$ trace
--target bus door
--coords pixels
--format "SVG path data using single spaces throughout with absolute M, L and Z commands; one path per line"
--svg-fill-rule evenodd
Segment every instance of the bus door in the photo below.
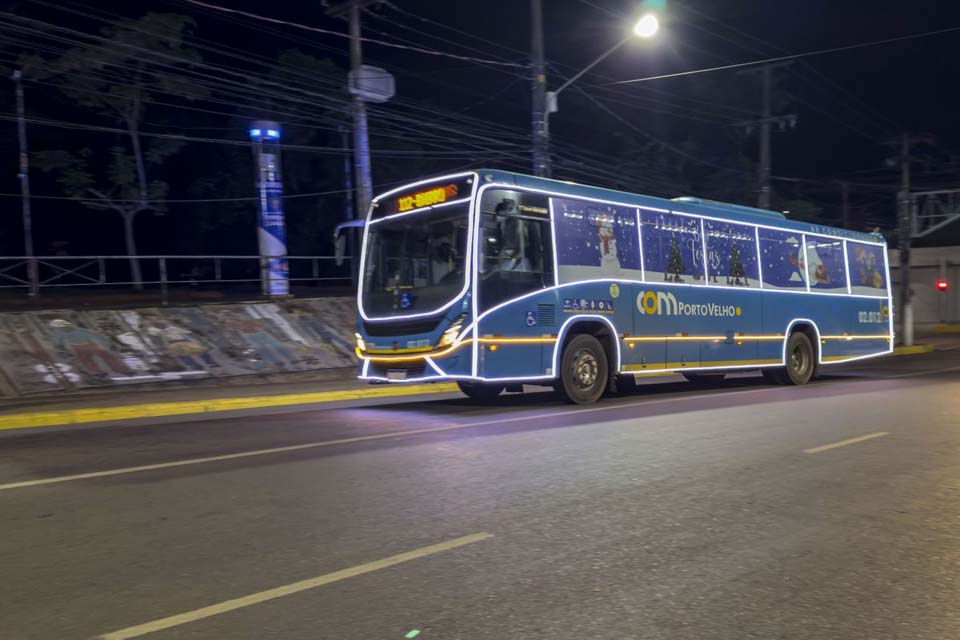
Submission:
M 712 309 L 716 310 L 716 317 L 711 319 L 708 333 L 712 338 L 700 342 L 700 367 L 728 367 L 743 364 L 747 366 L 757 364 L 758 346 L 762 331 L 763 296 L 755 294 L 742 295 L 735 291 L 718 289 L 711 289 L 718 301 Z
M 552 287 L 555 283 L 548 200 L 546 196 L 507 189 L 493 189 L 483 192 L 480 208 L 479 236 L 480 256 L 475 294 L 480 313 L 504 304 L 504 310 L 485 319 L 479 330 L 480 335 L 497 334 L 528 338 L 540 338 L 557 333 L 557 313 L 554 296 L 510 305 L 510 300 L 527 297 L 534 292 Z M 484 359 L 482 370 L 486 375 L 502 377 L 521 370 L 523 375 L 542 375 L 553 367 L 553 344 L 533 342 L 529 344 L 514 343 L 509 349 L 486 350 L 480 353 Z
M 657 314 L 657 292 L 638 286 L 633 312 L 634 319 L 632 337 L 637 339 L 633 341 L 627 339 L 622 353 L 626 371 L 637 372 L 665 369 L 667 360 L 667 343 L 665 336 L 670 324 L 669 319 Z
M 701 305 L 692 311 L 697 315 L 696 327 L 708 338 L 700 342 L 700 367 L 734 367 L 742 364 L 746 366 L 757 364 L 758 342 L 761 338 L 763 323 L 763 294 L 758 293 L 761 286 L 759 260 L 760 253 L 757 246 L 757 229 L 750 225 L 714 220 L 704 220 L 707 276 L 708 287 L 700 301 Z

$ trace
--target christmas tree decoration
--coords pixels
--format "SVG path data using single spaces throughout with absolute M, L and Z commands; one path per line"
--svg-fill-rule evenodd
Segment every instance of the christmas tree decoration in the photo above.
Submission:
M 665 274 L 665 280 L 676 282 L 683 282 L 682 276 L 685 272 L 685 270 L 681 254 L 679 244 L 677 243 L 675 234 L 673 234 L 670 241 L 667 271 Z
M 739 249 L 736 243 L 731 243 L 731 261 L 729 274 L 727 280 L 727 285 L 740 286 L 749 286 L 749 282 L 746 275 L 741 258 Z

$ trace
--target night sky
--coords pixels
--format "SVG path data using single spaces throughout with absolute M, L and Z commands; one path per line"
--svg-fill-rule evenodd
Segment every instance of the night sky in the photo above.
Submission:
M 630 42 L 564 93 L 550 123 L 556 151 L 555 177 L 663 196 L 699 195 L 755 204 L 756 139 L 741 124 L 757 117 L 761 99 L 756 76 L 724 71 L 630 85 L 610 85 L 615 81 L 749 61 L 960 26 L 960 4 L 926 0 L 912 2 L 687 0 L 669 2 L 663 33 L 653 42 Z M 786 209 L 801 201 L 829 225 L 839 222 L 840 180 L 849 180 L 854 227 L 892 227 L 898 170 L 884 163 L 895 151 L 883 143 L 904 131 L 930 132 L 934 143 L 916 148 L 916 188 L 950 188 L 960 183 L 954 152 L 960 148 L 956 82 L 960 65 L 955 53 L 960 31 L 798 60 L 779 73 L 774 95 L 775 114 L 797 114 L 797 127 L 774 134 L 775 206 Z M 492 65 L 365 44 L 365 60 L 396 75 L 398 99 L 370 110 L 375 187 L 468 165 L 529 171 L 530 93 L 528 75 L 529 22 L 527 1 L 519 0 L 458 1 L 396 0 L 394 7 L 382 5 L 365 18 L 363 35 L 506 64 Z M 212 198 L 252 198 L 253 177 L 248 148 L 191 141 L 155 175 L 170 184 L 169 199 L 197 201 L 168 204 L 166 216 L 143 215 L 136 225 L 143 253 L 254 253 L 254 202 L 209 203 Z M 199 46 L 204 62 L 251 75 L 251 90 L 270 71 L 259 62 L 290 48 L 331 62 L 334 76 L 347 67 L 347 40 L 203 9 L 179 0 L 147 0 L 139 2 L 5 2 L 3 11 L 94 35 L 110 21 L 156 12 L 187 14 L 197 21 L 190 43 Z M 311 87 L 298 87 L 267 102 L 212 93 L 217 102 L 170 99 L 148 108 L 143 130 L 242 141 L 249 117 L 274 117 L 289 127 L 285 142 L 329 149 L 342 144 L 331 113 L 318 109 L 311 129 L 312 98 L 296 103 L 296 117 L 276 115 Z M 638 3 L 618 0 L 543 0 L 550 87 L 554 88 L 621 39 Z M 53 241 L 68 241 L 73 254 L 122 252 L 119 219 L 109 212 L 93 212 L 71 201 L 36 200 L 37 252 L 43 254 Z M 287 200 L 292 252 L 318 254 L 329 252 L 327 229 L 345 216 L 343 194 Z M 336 152 L 284 151 L 288 195 L 343 190 L 343 156 Z M 70 103 L 52 85 L 26 83 L 28 116 L 91 125 L 110 125 L 104 118 Z M 224 2 L 218 4 L 325 29 L 346 31 L 345 22 L 324 16 L 320 1 Z M 29 125 L 31 150 L 65 148 L 103 150 L 124 142 L 121 135 Z M 21 52 L 55 53 L 49 42 L 28 39 L 7 21 L 0 31 L 0 63 L 6 76 Z M 15 123 L 0 120 L 0 193 L 17 195 Z M 20 200 L 0 197 L 0 251 L 7 255 L 21 252 Z M 32 171 L 34 195 L 62 196 L 51 176 Z M 0 84 L 0 112 L 13 114 L 12 83 Z M 465 134 L 499 140 L 480 153 L 476 141 L 465 151 Z M 329 81 L 312 90 L 337 98 Z M 404 115 L 403 127 L 386 116 Z

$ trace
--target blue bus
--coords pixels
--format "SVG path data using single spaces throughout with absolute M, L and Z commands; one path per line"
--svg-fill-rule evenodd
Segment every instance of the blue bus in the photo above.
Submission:
M 375 197 L 364 226 L 357 300 L 359 312 L 356 352 L 362 363 L 359 379 L 376 382 L 456 381 L 468 397 L 485 401 L 528 384 L 553 386 L 571 403 L 591 403 L 608 391 L 633 386 L 641 376 L 677 372 L 694 381 L 718 380 L 730 371 L 759 369 L 771 383 L 805 384 L 825 365 L 884 355 L 894 348 L 887 248 L 881 236 L 789 220 L 777 212 L 692 198 L 663 199 L 495 170 L 477 170 L 420 181 Z

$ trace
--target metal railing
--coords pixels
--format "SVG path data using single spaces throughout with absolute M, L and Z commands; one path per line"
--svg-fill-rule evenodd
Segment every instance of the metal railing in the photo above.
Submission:
M 909 193 L 911 212 L 913 237 L 921 237 L 929 234 L 960 218 L 960 189 Z
M 21 289 L 41 294 L 46 289 L 60 289 L 96 287 L 115 289 L 159 289 L 164 298 L 171 289 L 184 288 L 226 289 L 254 285 L 257 290 L 266 291 L 272 277 L 268 262 L 274 257 L 287 260 L 290 284 L 321 286 L 325 284 L 349 285 L 351 281 L 351 258 L 347 256 L 339 266 L 334 256 L 145 255 L 137 257 L 143 280 L 138 283 L 131 277 L 131 256 L 0 256 L 0 289 Z

